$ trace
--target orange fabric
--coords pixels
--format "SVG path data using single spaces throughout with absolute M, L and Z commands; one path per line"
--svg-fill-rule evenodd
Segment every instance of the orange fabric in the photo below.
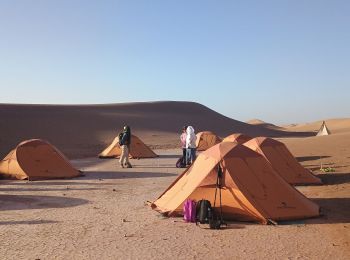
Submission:
M 197 151 L 202 151 L 206 150 L 211 147 L 221 142 L 221 138 L 220 138 L 215 134 L 213 132 L 207 131 L 203 131 L 205 132 L 201 132 L 197 133 L 196 145 Z
M 235 142 L 239 144 L 242 144 L 252 139 L 252 137 L 250 137 L 250 136 L 239 133 L 234 133 L 236 134 L 232 134 L 228 136 L 223 139 L 223 142 Z
M 248 221 L 257 221 L 266 224 L 268 219 L 277 220 L 287 220 L 318 216 L 319 214 L 319 207 L 287 183 L 273 170 L 271 166 L 264 157 L 242 145 L 229 142 L 222 142 L 207 150 L 199 155 L 193 165 L 177 178 L 161 196 L 157 200 L 152 203 L 152 208 L 168 216 L 181 215 L 184 201 L 188 198 L 197 201 L 201 199 L 207 199 L 213 204 L 218 164 L 223 168 L 223 178 L 222 201 L 224 218 L 228 219 Z M 220 203 L 217 197 L 216 209 Z
M 273 169 L 284 179 L 289 183 L 294 185 L 301 184 L 322 184 L 321 180 L 315 176 L 308 170 L 303 167 L 294 157 L 288 149 L 284 144 L 278 141 L 271 138 L 263 137 L 259 137 L 251 140 L 245 143 L 244 145 L 249 148 L 259 153 L 267 159 L 271 164 Z
M 39 139 L 32 139 L 21 143 L 4 158 L 0 163 L 0 175 L 4 175 L 6 177 L 21 179 L 37 180 L 40 179 L 67 178 L 77 177 L 81 175 L 79 171 L 74 168 L 71 164 L 59 150 L 47 142 Z
M 131 140 L 130 150 L 129 153 L 131 158 L 153 158 L 158 156 L 136 136 L 132 135 Z M 103 151 L 99 154 L 100 159 L 101 158 L 112 158 L 119 157 L 121 154 L 121 148 L 119 144 L 119 137 L 116 137 L 110 145 Z

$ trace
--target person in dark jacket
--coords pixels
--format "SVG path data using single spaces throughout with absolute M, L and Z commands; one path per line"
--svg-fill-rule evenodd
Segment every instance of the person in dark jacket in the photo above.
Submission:
M 129 154 L 131 142 L 131 132 L 130 127 L 126 125 L 126 127 L 125 125 L 121 134 L 120 132 L 119 139 L 119 144 L 121 148 L 121 155 L 119 161 L 120 164 L 122 168 L 126 167 L 127 168 L 132 168 L 132 166 L 129 161 Z

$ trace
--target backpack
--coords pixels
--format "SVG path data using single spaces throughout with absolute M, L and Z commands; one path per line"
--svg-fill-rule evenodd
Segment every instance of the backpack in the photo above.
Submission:
M 196 205 L 196 223 L 205 224 L 209 224 L 211 219 L 212 219 L 213 209 L 212 209 L 210 201 L 202 199 L 203 200 L 198 201 Z
M 119 138 L 118 142 L 121 147 L 123 145 L 122 141 L 123 133 L 122 131 L 120 134 L 119 132 L 118 138 Z
M 183 213 L 185 222 L 196 222 L 196 202 L 190 199 L 188 199 L 184 202 L 183 209 Z
M 176 164 L 176 168 L 185 168 L 186 166 L 183 161 L 183 156 L 182 156 L 177 160 Z

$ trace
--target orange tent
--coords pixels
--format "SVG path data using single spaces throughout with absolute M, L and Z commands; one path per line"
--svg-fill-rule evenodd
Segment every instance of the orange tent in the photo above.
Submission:
M 286 182 L 273 170 L 271 166 L 263 156 L 242 145 L 228 142 L 222 142 L 207 150 L 199 155 L 191 167 L 185 170 L 165 191 L 157 200 L 152 203 L 152 208 L 168 216 L 181 215 L 184 201 L 188 198 L 197 201 L 203 199 L 208 199 L 213 206 L 218 164 L 222 168 L 223 174 L 222 202 L 224 219 L 240 220 L 247 221 L 257 221 L 264 224 L 268 223 L 269 219 L 276 221 L 281 220 L 303 219 L 303 218 L 319 216 L 319 206 L 309 200 L 293 187 Z M 218 200 L 215 205 L 218 207 Z
M 250 137 L 250 136 L 239 133 L 234 133 L 236 134 L 232 134 L 228 136 L 223 139 L 223 142 L 235 142 L 239 144 L 242 144 L 252 139 L 252 137 Z
M 271 164 L 274 170 L 283 178 L 289 183 L 294 185 L 301 184 L 322 184 L 321 180 L 315 176 L 308 170 L 303 167 L 294 157 L 288 149 L 284 144 L 276 140 L 270 138 L 264 137 L 259 137 L 251 140 L 245 143 L 244 145 L 249 148 L 259 153 L 265 157 Z
M 0 163 L 0 175 L 11 178 L 35 180 L 41 179 L 70 178 L 76 177 L 81 175 L 79 171 L 75 169 L 62 153 L 56 148 L 46 141 L 38 139 L 31 139 L 33 140 L 28 140 L 21 143 L 4 158 Z
M 203 131 L 205 132 L 201 132 L 197 133 L 196 137 L 197 137 L 196 141 L 196 145 L 197 151 L 203 151 L 221 142 L 221 140 L 217 135 L 210 131 Z
M 132 135 L 131 139 L 130 156 L 132 158 L 153 158 L 158 156 L 136 136 Z M 112 158 L 119 157 L 121 154 L 121 148 L 119 144 L 119 137 L 117 136 L 109 146 L 99 154 L 100 159 L 101 158 Z

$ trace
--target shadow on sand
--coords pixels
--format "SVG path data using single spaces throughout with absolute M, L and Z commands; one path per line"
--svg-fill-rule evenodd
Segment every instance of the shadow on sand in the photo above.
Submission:
M 177 176 L 177 174 L 170 173 L 166 173 L 146 172 L 119 172 L 93 171 L 86 171 L 84 177 L 82 178 L 86 180 L 105 179 L 113 179 L 134 178 L 149 178 L 166 177 Z
M 23 221 L 0 221 L 0 226 L 3 225 L 30 225 L 43 224 L 47 224 L 58 223 L 58 221 L 44 220 L 27 220 Z
M 297 161 L 299 162 L 310 161 L 322 159 L 326 158 L 330 158 L 332 156 L 302 156 L 300 157 L 296 157 Z
M 14 181 L 0 182 L 0 184 L 9 185 L 18 185 L 31 187 L 40 186 L 48 186 L 52 185 L 63 186 L 68 186 L 70 189 L 70 185 L 78 186 L 81 185 L 96 185 L 96 183 L 86 182 L 75 182 L 67 180 L 66 182 L 64 181 L 55 181 L 51 180 L 41 181 L 33 181 L 13 180 Z M 101 184 L 106 185 L 114 185 L 110 183 L 98 183 L 99 186 Z M 86 190 L 93 189 L 95 188 L 85 188 L 81 190 Z M 76 188 L 71 188 L 72 190 Z M 0 191 L 2 190 L 0 187 Z M 58 187 L 57 190 L 59 190 Z
M 254 225 L 254 223 L 250 223 L 244 222 L 244 225 L 243 222 L 238 224 L 236 222 L 234 223 L 228 221 L 224 222 L 228 225 L 222 225 L 219 230 L 221 231 L 224 230 L 241 229 L 245 229 L 247 225 Z M 209 225 L 207 224 L 202 224 L 198 225 L 201 229 L 213 230 L 214 229 L 210 229 Z
M 159 155 L 158 159 L 159 158 L 160 159 L 164 158 L 177 159 L 181 157 L 183 155 L 179 154 L 171 154 L 167 155 Z
M 156 168 L 158 169 L 162 169 L 177 168 L 175 165 L 175 164 L 173 165 L 158 165 L 160 166 L 156 165 L 138 165 L 134 166 L 133 164 L 133 168 L 142 169 L 142 168 L 145 169 L 149 168 L 152 169 Z
M 88 203 L 89 201 L 84 199 L 72 198 L 68 197 L 48 196 L 23 195 L 22 195 L 0 195 L 0 200 L 1 202 L 0 207 L 0 211 L 5 210 L 19 210 L 34 209 L 57 208 L 73 207 Z
M 350 198 L 317 198 L 313 199 L 310 199 L 320 206 L 321 210 L 321 216 L 313 218 L 307 219 L 296 220 L 288 221 L 282 221 L 277 224 L 282 225 L 294 225 L 298 226 L 314 224 L 323 224 L 350 223 Z
M 98 188 L 72 188 L 68 186 L 67 187 L 61 188 L 52 188 L 54 189 L 48 188 L 36 188 L 31 187 L 21 188 L 23 187 L 17 188 L 19 187 L 13 188 L 0 188 L 0 192 L 2 191 L 6 191 L 6 192 L 10 191 L 14 192 L 33 191 L 49 191 L 47 192 L 54 191 L 75 191 L 82 190 L 80 191 L 87 190 L 101 190 Z M 46 183 L 47 185 L 51 185 L 51 183 Z
M 350 183 L 350 173 L 328 173 L 324 174 L 318 174 L 317 177 L 319 177 L 322 181 L 324 185 L 334 185 L 339 184 Z
M 321 213 L 324 215 L 319 218 L 311 219 L 307 221 L 312 223 L 308 223 L 310 224 L 321 224 L 344 223 L 350 223 L 350 198 L 316 198 L 311 200 L 318 204 L 321 208 Z

